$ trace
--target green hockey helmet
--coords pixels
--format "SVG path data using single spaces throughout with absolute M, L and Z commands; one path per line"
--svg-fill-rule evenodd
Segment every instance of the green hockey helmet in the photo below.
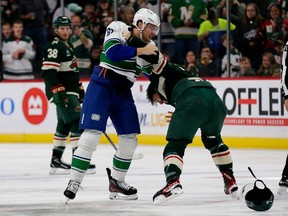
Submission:
M 54 21 L 53 25 L 57 28 L 60 26 L 71 26 L 71 20 L 66 16 L 58 16 L 56 20 Z

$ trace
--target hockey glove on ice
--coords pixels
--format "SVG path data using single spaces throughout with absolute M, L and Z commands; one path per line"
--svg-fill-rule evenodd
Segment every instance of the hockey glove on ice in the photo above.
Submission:
M 85 91 L 83 86 L 82 83 L 79 83 L 79 89 L 78 87 L 79 91 L 79 98 L 78 99 L 80 103 L 83 103 L 85 94 Z
M 53 103 L 60 106 L 66 107 L 69 100 L 69 99 L 65 91 L 65 87 L 61 84 L 58 84 L 58 85 L 51 88 L 51 92 L 53 93 Z

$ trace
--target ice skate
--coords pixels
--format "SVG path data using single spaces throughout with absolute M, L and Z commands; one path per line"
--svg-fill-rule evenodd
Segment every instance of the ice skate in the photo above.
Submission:
M 70 180 L 66 189 L 64 192 L 65 198 L 65 203 L 67 204 L 69 201 L 70 200 L 75 198 L 76 194 L 80 187 L 80 183 L 76 181 Z
M 282 177 L 279 183 L 279 188 L 277 192 L 277 194 L 282 195 L 284 195 L 288 193 L 288 176 L 282 176 Z
M 154 204 L 158 204 L 163 203 L 171 199 L 176 197 L 184 192 L 182 189 L 182 185 L 180 183 L 179 178 L 175 178 L 168 182 L 165 187 L 157 192 L 153 197 L 153 202 Z
M 67 164 L 60 159 L 62 158 L 52 158 L 50 165 L 51 168 L 49 172 L 50 175 L 66 175 L 70 173 L 71 166 L 68 164 Z
M 228 170 L 229 171 L 222 172 L 222 174 L 224 182 L 224 190 L 225 194 L 230 195 L 234 199 L 239 199 L 238 191 L 238 187 L 234 176 L 232 171 Z
M 132 186 L 129 185 L 123 181 L 119 181 L 115 179 L 111 176 L 111 170 L 108 168 L 106 168 L 107 173 L 109 181 L 109 188 L 110 194 L 109 198 L 112 200 L 134 200 L 138 199 L 137 193 L 137 189 Z

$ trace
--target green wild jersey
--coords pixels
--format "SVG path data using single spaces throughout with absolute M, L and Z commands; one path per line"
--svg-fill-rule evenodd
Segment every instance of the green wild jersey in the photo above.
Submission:
M 141 57 L 137 57 L 137 62 L 140 67 L 144 73 L 148 75 L 151 82 L 153 86 L 162 96 L 166 98 L 171 105 L 174 105 L 172 97 L 172 91 L 174 95 L 180 95 L 184 91 L 189 88 L 194 87 L 205 87 L 212 88 L 212 85 L 208 82 L 204 81 L 200 78 L 194 77 L 188 72 L 178 65 L 169 63 L 159 51 L 158 62 L 154 64 L 152 64 Z M 139 38 L 134 37 L 134 42 L 133 42 L 136 47 L 142 47 L 146 45 L 144 41 L 143 43 Z M 178 85 L 180 80 L 184 79 L 191 80 L 191 82 L 184 82 L 180 85 Z M 155 44 L 152 40 L 149 44 Z
M 129 29 L 131 27 L 122 22 L 118 21 L 114 21 L 107 26 L 105 37 L 104 40 L 103 52 L 101 54 L 100 58 L 101 62 L 100 61 L 100 66 L 113 70 L 115 73 L 120 74 L 124 76 L 129 80 L 134 83 L 141 72 L 141 71 L 139 66 L 137 66 L 136 59 L 136 57 L 130 58 L 132 59 L 117 62 L 113 62 L 107 58 L 106 53 L 110 48 L 116 45 L 126 45 L 126 40 L 122 35 L 123 32 L 127 32 Z
M 52 98 L 51 87 L 61 84 L 65 87 L 67 94 L 74 94 L 78 95 L 79 77 L 79 71 L 77 67 L 76 57 L 75 57 L 72 44 L 68 43 L 62 41 L 56 38 L 47 45 L 44 51 L 44 54 L 42 66 L 42 75 L 45 81 L 46 94 L 49 100 Z

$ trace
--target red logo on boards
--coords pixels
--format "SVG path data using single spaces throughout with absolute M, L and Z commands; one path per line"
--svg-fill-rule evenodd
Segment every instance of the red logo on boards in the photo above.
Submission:
M 31 88 L 24 96 L 22 106 L 24 115 L 28 122 L 32 124 L 40 124 L 45 118 L 47 114 L 48 108 L 48 103 L 45 95 L 41 89 L 37 88 Z

